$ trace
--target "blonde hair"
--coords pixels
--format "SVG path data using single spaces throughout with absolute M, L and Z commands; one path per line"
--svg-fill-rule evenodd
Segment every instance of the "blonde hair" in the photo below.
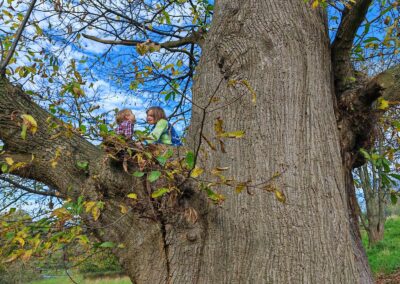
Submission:
M 117 124 L 118 124 L 122 123 L 125 119 L 126 116 L 130 114 L 131 114 L 135 117 L 133 114 L 132 110 L 128 109 L 123 109 L 119 111 L 116 115 L 116 120 Z
M 159 120 L 163 119 L 167 119 L 165 112 L 162 108 L 157 106 L 153 106 L 146 110 L 146 113 L 147 115 L 150 110 L 151 112 L 152 110 L 153 114 L 156 124 Z

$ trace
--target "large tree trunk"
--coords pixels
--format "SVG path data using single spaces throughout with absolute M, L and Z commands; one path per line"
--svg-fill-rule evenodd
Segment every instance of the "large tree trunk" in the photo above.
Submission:
M 202 193 L 192 189 L 184 189 L 176 210 L 160 210 L 150 201 L 124 214 L 120 212 L 119 204 L 126 203 L 126 194 L 133 191 L 138 193 L 140 200 L 148 200 L 146 184 L 123 173 L 122 167 L 108 162 L 102 152 L 78 137 L 60 143 L 50 140 L 51 134 L 46 133 L 46 116 L 27 99 L 16 104 L 12 93 L 19 93 L 3 81 L 0 86 L 0 138 L 6 142 L 8 152 L 20 154 L 28 159 L 33 152 L 36 157 L 29 170 L 20 170 L 17 174 L 43 181 L 55 187 L 63 194 L 77 196 L 83 194 L 90 200 L 101 200 L 107 203 L 97 223 L 89 216 L 83 215 L 84 220 L 100 239 L 125 244 L 125 249 L 114 249 L 127 273 L 135 283 L 369 283 L 373 282 L 348 204 L 351 199 L 348 194 L 352 190 L 351 165 L 342 162 L 339 136 L 334 109 L 335 105 L 329 43 L 325 15 L 319 10 L 312 10 L 299 0 L 276 1 L 222 0 L 216 2 L 213 24 L 205 43 L 193 90 L 193 112 L 191 130 L 193 148 L 196 153 L 201 134 L 211 140 L 216 136 L 213 130 L 216 118 L 222 119 L 226 131 L 243 130 L 247 133 L 243 139 L 225 141 L 226 153 L 210 150 L 204 140 L 200 148 L 199 165 L 210 170 L 204 180 L 215 179 L 209 172 L 216 167 L 230 167 L 225 175 L 250 185 L 262 184 L 279 172 L 275 186 L 287 196 L 286 204 L 279 203 L 272 194 L 252 187 L 253 195 L 235 193 L 230 187 L 221 186 L 215 190 L 227 196 L 225 203 L 220 207 L 207 203 Z M 16 122 L 8 131 L 13 110 L 29 112 L 38 120 L 40 133 L 25 142 L 18 138 L 20 129 Z M 63 164 L 71 165 L 46 171 L 57 147 L 61 147 L 67 155 L 62 156 Z M 194 225 L 182 218 L 182 211 L 191 207 L 198 211 L 198 220 Z M 73 166 L 81 159 L 89 161 L 89 171 L 83 174 Z M 256 92 L 256 103 L 252 103 L 252 89 Z M 91 151 L 84 155 L 85 147 Z
M 287 169 L 278 186 L 287 194 L 287 203 L 283 205 L 276 201 L 272 195 L 259 191 L 252 196 L 237 194 L 228 188 L 220 188 L 221 193 L 228 195 L 222 208 L 211 208 L 207 216 L 205 237 L 199 266 L 198 283 L 369 283 L 373 282 L 360 241 L 349 217 L 347 187 L 352 188 L 352 180 L 349 176 L 351 165 L 346 166 L 342 163 L 339 139 L 334 111 L 334 95 L 328 34 L 324 16 L 320 11 L 308 9 L 302 1 L 236 1 L 218 1 L 212 28 L 208 35 L 194 88 L 194 103 L 205 108 L 213 96 L 219 100 L 214 99 L 205 112 L 194 106 L 191 131 L 199 133 L 203 114 L 206 115 L 203 127 L 205 136 L 214 137 L 213 126 L 217 117 L 223 120 L 226 130 L 246 130 L 246 136 L 242 140 L 226 141 L 226 154 L 214 152 L 208 154 L 204 167 L 209 168 L 230 166 L 227 176 L 232 176 L 244 182 L 251 178 L 252 184 L 259 184 L 268 179 L 284 165 Z M 228 87 L 228 80 L 247 80 L 257 95 L 257 102 L 252 104 L 250 90 L 237 84 L 237 88 Z M 209 150 L 205 143 L 202 148 Z

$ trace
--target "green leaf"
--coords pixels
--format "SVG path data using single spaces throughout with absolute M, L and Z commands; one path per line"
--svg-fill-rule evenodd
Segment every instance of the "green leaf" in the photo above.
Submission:
M 106 133 L 104 134 L 108 133 L 108 129 L 106 124 L 100 124 L 99 127 L 101 133 Z
M 362 42 L 367 43 L 377 41 L 379 41 L 379 39 L 375 37 L 370 37 L 368 38 Z
M 1 170 L 4 174 L 5 173 L 8 171 L 8 165 L 6 164 L 2 164 L 1 166 Z
M 162 12 L 165 17 L 166 21 L 166 22 L 169 26 L 171 23 L 170 16 L 165 10 Z
M 24 141 L 26 138 L 27 129 L 27 125 L 25 124 L 22 125 L 21 137 Z
M 77 167 L 80 169 L 84 170 L 88 169 L 88 167 L 89 163 L 86 161 L 78 161 L 77 163 Z
M 167 158 L 163 156 L 160 156 L 156 158 L 157 160 L 160 164 L 160 165 L 164 166 L 167 160 Z
M 392 124 L 399 132 L 400 129 L 400 121 L 393 121 Z
M 143 172 L 135 171 L 133 174 L 134 177 L 140 177 L 144 176 L 145 173 Z
M 152 199 L 153 198 L 157 198 L 160 197 L 169 192 L 169 189 L 167 188 L 159 188 L 159 189 L 151 194 Z
M 192 169 L 194 166 L 194 153 L 190 151 L 188 151 L 186 155 L 185 160 L 187 164 L 189 169 Z
M 396 204 L 398 200 L 397 193 L 395 191 L 391 191 L 390 195 L 391 201 L 391 202 L 394 206 Z
M 361 148 L 360 147 L 359 151 L 364 157 L 365 158 L 368 160 L 371 160 L 371 158 L 369 154 L 365 149 Z
M 391 179 L 385 174 L 381 174 L 382 181 L 383 185 L 388 186 L 392 183 Z
M 385 172 L 388 172 L 386 173 L 390 172 L 390 168 L 389 161 L 386 159 L 382 159 L 382 164 Z
M 147 181 L 153 182 L 157 180 L 161 175 L 161 172 L 159 171 L 151 171 L 148 175 L 147 179 L 149 180 Z
M 390 176 L 400 181 L 400 174 L 390 174 Z
M 220 203 L 224 201 L 225 199 L 225 197 L 224 196 L 213 191 L 209 186 L 205 186 L 204 184 L 201 184 L 201 188 L 206 191 L 208 198 L 215 202 L 216 203 Z
M 104 248 L 111 248 L 115 247 L 115 243 L 111 242 L 104 242 L 100 244 L 99 247 Z
M 172 149 L 168 149 L 163 155 L 164 157 L 168 159 L 168 158 L 172 157 L 173 153 L 173 150 Z

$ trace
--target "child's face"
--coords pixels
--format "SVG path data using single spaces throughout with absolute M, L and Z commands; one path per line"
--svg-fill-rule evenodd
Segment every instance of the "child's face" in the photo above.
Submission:
M 125 116 L 126 121 L 127 120 L 131 122 L 131 123 L 135 123 L 135 115 L 134 117 L 133 113 L 131 113 Z
M 154 124 L 156 123 L 154 114 L 152 110 L 151 110 L 147 112 L 147 117 L 146 119 L 148 124 Z

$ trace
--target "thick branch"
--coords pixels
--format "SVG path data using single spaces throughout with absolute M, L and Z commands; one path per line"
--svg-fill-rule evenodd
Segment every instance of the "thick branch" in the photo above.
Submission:
M 25 163 L 23 167 L 15 168 L 11 173 L 22 177 L 34 179 L 55 188 L 61 193 L 72 197 L 80 195 L 87 188 L 92 188 L 92 193 L 86 193 L 96 195 L 93 184 L 110 189 L 122 188 L 131 182 L 124 172 L 113 169 L 105 159 L 106 157 L 101 149 L 91 144 L 69 126 L 53 117 L 36 104 L 20 89 L 11 85 L 6 79 L 0 79 L 0 138 L 5 144 L 5 153 L 0 157 L 3 161 L 7 155 L 14 157 L 15 163 L 20 162 Z M 20 134 L 23 121 L 20 115 L 24 114 L 29 114 L 35 119 L 38 125 L 38 131 L 33 135 L 28 128 L 26 139 L 22 139 Z M 80 169 L 76 166 L 78 161 L 86 161 L 89 165 L 87 170 Z M 57 127 L 50 127 L 52 123 L 57 123 Z
M 169 41 L 161 43 L 153 42 L 154 44 L 158 45 L 162 48 L 168 49 L 180 47 L 190 44 L 199 44 L 202 39 L 202 33 L 200 32 L 195 32 L 190 35 L 190 36 L 174 41 Z M 91 40 L 105 44 L 119 45 L 132 46 L 136 46 L 136 45 L 145 43 L 147 41 L 127 40 L 119 40 L 121 41 L 115 40 L 101 39 L 97 37 L 85 34 L 83 34 L 84 37 Z
M 374 81 L 381 87 L 383 91 L 382 94 L 383 98 L 387 100 L 393 104 L 398 104 L 400 101 L 400 65 L 398 65 L 384 72 L 383 72 L 376 76 L 373 80 Z
M 332 56 L 335 80 L 335 83 L 337 95 L 340 95 L 346 88 L 349 83 L 349 78 L 354 77 L 354 71 L 350 59 L 351 51 L 356 34 L 358 29 L 365 18 L 367 12 L 372 0 L 359 0 L 349 8 L 345 8 L 335 39 L 332 45 Z
M 364 82 L 357 82 L 357 88 L 347 90 L 342 93 L 338 101 L 339 111 L 339 118 L 338 125 L 341 137 L 341 142 L 342 154 L 346 156 L 347 163 L 353 167 L 361 166 L 366 160 L 357 152 L 361 147 L 368 149 L 373 146 L 375 137 L 375 126 L 378 119 L 385 111 L 377 108 L 375 102 L 380 96 L 387 100 L 392 104 L 398 104 L 400 100 L 400 65 L 399 65 L 380 74 L 369 80 L 364 80 Z

